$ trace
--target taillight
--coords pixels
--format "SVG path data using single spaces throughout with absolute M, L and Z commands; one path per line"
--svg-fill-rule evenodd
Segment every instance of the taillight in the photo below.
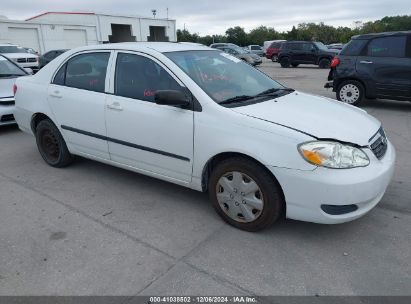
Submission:
M 15 96 L 17 91 L 17 85 L 15 84 L 14 83 L 12 88 L 13 92 L 14 97 Z
M 330 67 L 332 68 L 336 68 L 340 63 L 340 61 L 338 57 L 334 57 L 331 62 Z

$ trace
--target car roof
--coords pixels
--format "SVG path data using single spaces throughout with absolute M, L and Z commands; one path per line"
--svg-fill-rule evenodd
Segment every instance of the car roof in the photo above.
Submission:
M 317 41 L 284 41 L 286 42 L 282 42 L 285 43 L 312 43 Z
M 395 31 L 391 32 L 374 33 L 358 35 L 352 37 L 352 39 L 370 39 L 378 37 L 384 37 L 400 35 L 411 35 L 411 31 Z
M 115 50 L 121 50 L 144 51 L 155 51 L 160 53 L 175 52 L 180 51 L 203 50 L 214 50 L 206 46 L 194 44 L 181 43 L 173 42 L 126 42 L 124 43 L 102 44 L 82 47 L 74 49 L 75 51 L 100 50 L 108 49 Z

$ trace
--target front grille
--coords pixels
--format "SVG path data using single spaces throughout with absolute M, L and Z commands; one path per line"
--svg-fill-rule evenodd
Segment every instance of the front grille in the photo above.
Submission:
M 15 120 L 13 115 L 11 114 L 6 114 L 8 115 L 4 115 L 2 116 L 0 121 L 2 122 L 6 122 L 13 121 Z
M 27 62 L 35 62 L 38 60 L 35 58 L 27 58 Z
M 23 63 L 27 62 L 27 59 L 25 58 L 17 58 L 17 62 L 19 63 Z
M 386 136 L 384 131 L 382 127 L 381 127 L 376 134 L 372 137 L 371 137 L 369 141 L 371 150 L 378 159 L 382 159 L 386 153 L 388 146 L 388 144 Z

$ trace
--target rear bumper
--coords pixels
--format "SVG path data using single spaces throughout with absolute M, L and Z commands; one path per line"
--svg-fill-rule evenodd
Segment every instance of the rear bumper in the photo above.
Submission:
M 396 156 L 394 148 L 390 142 L 385 156 L 379 161 L 370 150 L 364 150 L 368 155 L 371 162 L 369 166 L 361 168 L 347 169 L 328 169 L 320 167 L 312 171 L 306 171 L 272 167 L 269 168 L 276 177 L 282 187 L 285 196 L 287 212 L 286 211 L 287 218 L 317 223 L 328 224 L 336 224 L 354 220 L 364 215 L 376 206 L 382 198 L 391 179 L 394 171 L 395 161 Z M 334 210 L 348 210 L 340 214 L 333 214 L 325 208 L 324 205 L 335 206 Z M 350 210 L 350 205 L 355 205 L 356 207 Z

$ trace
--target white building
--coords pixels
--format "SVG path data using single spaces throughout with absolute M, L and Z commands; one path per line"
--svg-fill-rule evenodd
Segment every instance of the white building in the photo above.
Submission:
M 103 43 L 137 41 L 176 41 L 176 21 L 169 19 L 157 19 L 140 17 L 84 12 L 47 12 L 23 21 L 4 19 L 0 19 L 0 43 L 11 43 L 26 47 L 32 48 L 40 53 L 44 53 L 53 49 L 68 49 L 80 46 Z

